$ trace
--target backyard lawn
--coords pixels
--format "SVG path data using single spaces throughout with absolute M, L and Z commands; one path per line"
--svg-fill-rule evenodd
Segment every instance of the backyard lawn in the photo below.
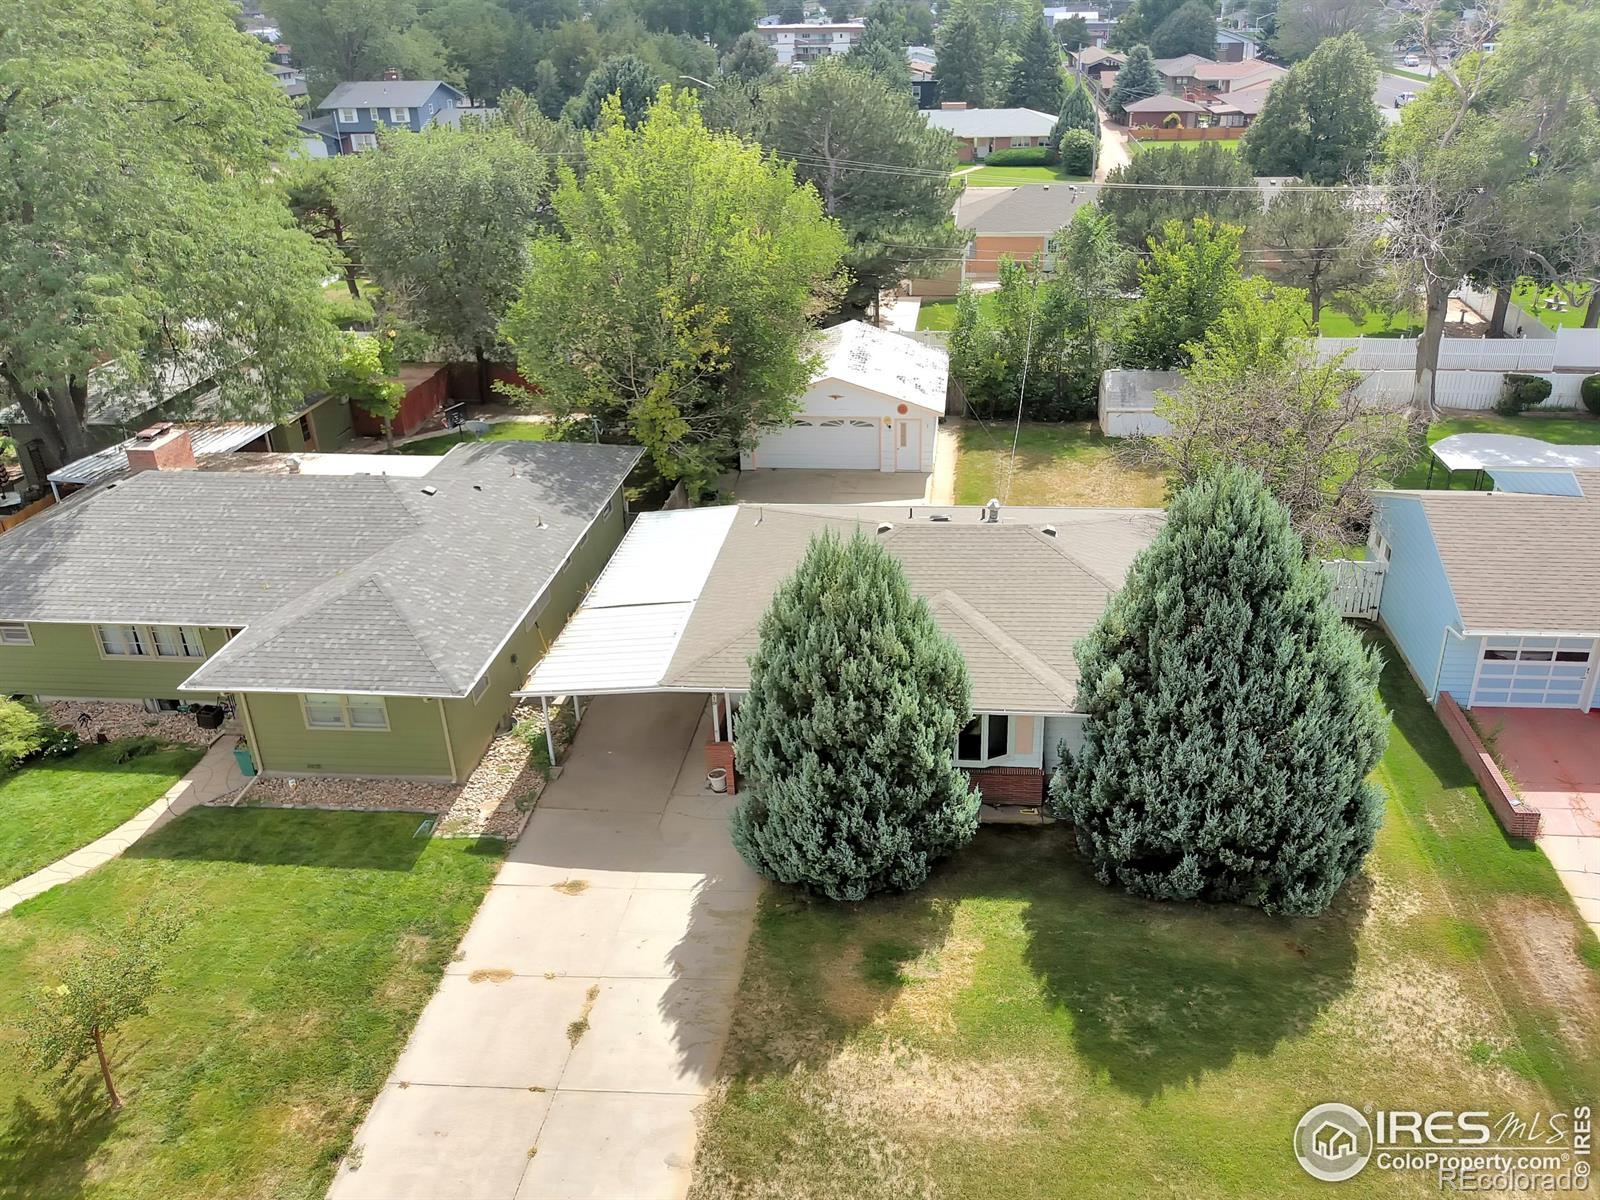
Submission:
M 1590 290 L 1587 286 L 1576 288 L 1575 303 L 1563 291 L 1553 288 L 1539 289 L 1530 281 L 1524 281 L 1513 290 L 1512 301 L 1550 328 L 1572 327 L 1577 328 L 1582 326 L 1589 301 Z M 1558 311 L 1545 308 L 1540 302 L 1543 297 L 1558 297 L 1567 306 Z
M 124 741 L 88 746 L 69 757 L 37 761 L 9 774 L 0 773 L 0 887 L 24 877 L 104 835 L 158 799 L 200 760 L 203 751 L 196 747 L 169 747 L 119 764 L 112 759 Z
M 458 430 L 396 446 L 394 452 L 403 454 L 426 455 L 439 455 L 464 442 L 493 442 L 519 440 L 547 440 L 550 426 L 542 422 L 522 421 L 502 421 L 490 426 L 489 431 L 481 435 L 474 435 Z
M 971 187 L 995 187 L 1058 182 L 1084 182 L 1088 176 L 1064 174 L 1057 167 L 1044 165 L 1034 166 L 1020 165 L 1016 166 L 982 166 L 959 173 L 959 177 Z
M 1329 1100 L 1402 1108 L 1545 1112 L 1591 1102 L 1600 1083 L 1600 950 L 1539 850 L 1503 838 L 1465 766 L 1392 651 L 1382 691 L 1396 718 L 1389 749 L 1376 775 L 1390 796 L 1386 821 L 1366 870 L 1320 919 L 1275 919 L 1241 908 L 1150 904 L 1101 887 L 1083 868 L 1064 829 L 987 829 L 916 894 L 848 905 L 816 901 L 773 887 L 764 898 L 722 1067 L 728 1080 L 706 1114 L 693 1200 L 741 1197 L 978 1198 L 1003 1194 L 1020 1197 L 1328 1197 L 1329 1187 L 1301 1172 L 1289 1148 L 1295 1122 L 1312 1103 Z M 1341 1196 L 1439 1195 L 1438 1184 L 1423 1173 L 1368 1170 L 1340 1187 Z
M 419 816 L 246 809 L 197 809 L 92 874 L 27 902 L 0 921 L 0 1196 L 8 1200 L 72 1197 L 180 1200 L 319 1200 L 366 1107 L 380 1087 L 490 881 L 500 853 L 500 842 L 440 841 L 419 833 Z M 61 1093 L 26 1072 L 14 1032 L 27 987 L 52 982 L 51 963 L 69 955 L 97 923 L 117 921 L 153 897 L 180 906 L 190 920 L 170 963 L 168 992 L 113 1042 L 113 1063 L 127 1108 L 109 1116 L 98 1078 L 87 1068 Z
M 1093 421 L 1052 424 L 1024 422 L 1019 436 L 1015 474 L 1006 490 L 1014 426 L 1001 422 L 985 424 L 970 420 L 961 425 L 955 484 L 955 503 L 963 505 L 980 505 L 995 497 L 1014 505 L 1055 505 L 1125 507 L 1160 507 L 1164 502 L 1165 476 L 1157 471 L 1129 466 L 1120 457 L 1130 443 L 1102 435 Z
M 1422 327 L 1421 313 L 1403 312 L 1392 314 L 1372 311 L 1359 323 L 1327 304 L 1321 311 L 1318 330 L 1322 336 L 1331 337 L 1383 336 L 1402 337 L 1415 335 Z
M 917 330 L 929 330 L 948 331 L 953 329 L 955 324 L 957 301 L 953 299 L 941 299 L 937 300 L 923 300 L 918 312 Z M 992 308 L 997 303 L 998 293 L 994 291 L 976 293 L 980 310 Z
M 1528 413 L 1518 417 L 1506 417 L 1490 411 L 1449 417 L 1435 422 L 1428 428 L 1429 445 L 1449 435 L 1468 432 L 1506 434 L 1528 437 L 1562 445 L 1583 445 L 1600 444 L 1600 419 L 1583 414 L 1563 415 Z M 1428 457 L 1424 456 L 1396 480 L 1395 486 L 1401 488 L 1420 488 L 1425 487 L 1428 473 Z M 1474 472 L 1457 472 L 1450 486 L 1459 489 L 1469 489 L 1474 481 Z M 1444 488 L 1443 468 L 1435 468 L 1432 487 Z

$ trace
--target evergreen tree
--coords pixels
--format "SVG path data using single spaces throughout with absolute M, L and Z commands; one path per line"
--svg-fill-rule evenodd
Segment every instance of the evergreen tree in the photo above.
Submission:
M 1100 131 L 1099 119 L 1092 100 L 1085 86 L 1075 78 L 1068 82 L 1064 99 L 1059 109 L 1058 119 L 1050 134 L 1050 147 L 1059 151 L 1061 136 L 1069 130 L 1082 130 L 1087 132 L 1098 142 Z
M 754 84 L 774 74 L 777 64 L 776 50 L 755 30 L 748 30 L 737 38 L 728 52 L 721 60 L 720 68 L 722 75 Z
M 962 0 L 944 18 L 938 30 L 936 44 L 936 74 L 939 81 L 941 100 L 949 102 L 965 102 L 973 108 L 985 107 L 988 95 L 987 76 L 990 67 L 987 36 L 970 0 Z
M 1364 177 L 1370 160 L 1376 155 L 1385 124 L 1372 101 L 1378 77 L 1378 63 L 1355 32 L 1325 42 L 1273 86 L 1256 122 L 1247 130 L 1240 149 L 1252 170 L 1259 175 L 1293 175 L 1319 185 L 1345 183 Z
M 1045 18 L 1041 13 L 1025 27 L 1018 44 L 1016 57 L 1011 65 L 1007 79 L 1006 100 L 1008 105 L 1048 113 L 1058 112 L 1064 100 L 1065 86 L 1061 65 L 1061 50 L 1049 31 Z
M 1085 742 L 1078 755 L 1059 769 L 1052 786 L 1052 806 L 1073 823 L 1079 848 L 1101 881 L 1152 899 L 1241 903 L 1292 916 L 1320 914 L 1365 860 L 1381 820 L 1382 793 L 1366 778 L 1386 748 L 1387 719 L 1375 692 L 1380 663 L 1329 601 L 1329 583 L 1292 528 L 1287 513 L 1250 472 L 1230 468 L 1175 496 L 1164 531 L 1136 561 L 1125 585 L 1077 651 Z
M 1162 91 L 1162 82 L 1148 45 L 1137 45 L 1130 51 L 1126 62 L 1118 72 L 1111 91 L 1107 98 L 1107 108 L 1115 115 L 1125 114 L 1125 104 L 1157 94 Z
M 590 130 L 597 128 L 605 100 L 614 94 L 620 98 L 623 115 L 629 127 L 635 126 L 644 118 L 662 82 L 653 69 L 636 55 L 628 54 L 604 60 L 586 79 L 582 91 L 568 102 L 562 114 L 564 120 L 575 129 Z
M 1075 15 L 1055 23 L 1052 31 L 1057 41 L 1065 50 L 1075 51 L 1083 48 L 1091 43 L 1091 37 L 1086 18 L 1080 14 Z
M 891 23 L 869 17 L 862 39 L 845 57 L 844 61 L 850 67 L 863 70 L 877 76 L 892 86 L 909 87 L 909 66 L 904 45 Z
M 746 792 L 731 821 L 734 844 L 748 863 L 768 879 L 811 887 L 835 899 L 858 900 L 878 891 L 912 889 L 924 882 L 933 864 L 967 844 L 976 829 L 980 798 L 954 763 L 955 738 L 970 718 L 970 684 L 960 650 L 937 627 L 925 601 L 912 593 L 901 566 L 882 545 L 857 532 L 848 542 L 828 533 L 815 539 L 794 575 L 780 586 L 761 622 L 759 645 L 751 660 L 750 690 L 737 716 L 736 756 Z
M 1187 54 L 1196 54 L 1210 59 L 1216 52 L 1217 23 L 1211 8 L 1197 0 L 1189 0 L 1166 17 L 1153 31 L 1150 38 L 1150 45 L 1153 56 L 1164 58 L 1180 57 Z

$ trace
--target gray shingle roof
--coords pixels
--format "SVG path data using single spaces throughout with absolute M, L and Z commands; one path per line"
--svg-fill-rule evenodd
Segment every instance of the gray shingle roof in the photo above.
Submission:
M 1600 632 L 1600 471 L 1578 471 L 1585 496 L 1555 496 L 1499 492 L 1434 491 L 1407 493 L 1419 501 L 1430 525 L 1466 630 L 1508 630 L 1586 633 Z
M 1052 234 L 1070 222 L 1078 207 L 1094 202 L 1099 185 L 1087 184 L 1072 185 L 1064 182 L 1052 184 L 1028 184 L 1002 188 L 969 187 L 960 196 L 956 210 L 957 225 L 979 234 Z
M 111 488 L 59 506 L 0 538 L 0 619 L 65 622 L 188 624 L 243 628 L 227 647 L 204 662 L 185 685 L 200 690 L 281 690 L 458 696 L 467 694 L 493 655 L 556 573 L 642 453 L 635 447 L 509 442 L 456 447 L 424 478 L 148 471 Z
M 464 93 L 450 85 L 438 80 L 377 80 L 344 82 L 337 85 L 317 106 L 319 110 L 330 110 L 342 107 L 359 108 L 422 107 L 440 86 L 449 88 L 459 98 L 464 98 Z
M 1078 675 L 1071 646 L 1096 621 L 1136 555 L 1155 536 L 1165 517 L 1160 511 L 1076 509 L 1009 511 L 998 525 L 979 524 L 974 509 L 953 510 L 951 523 L 904 519 L 892 506 L 864 510 L 745 505 L 733 523 L 661 684 L 666 687 L 744 690 L 749 682 L 748 658 L 756 646 L 758 621 L 778 584 L 795 570 L 813 535 L 831 528 L 847 536 L 857 527 L 873 535 L 903 563 L 912 588 L 927 599 L 938 624 L 962 648 L 973 684 L 973 705 L 978 710 L 1050 713 L 1072 711 Z M 880 520 L 895 523 L 891 533 L 872 534 Z M 1058 529 L 1054 538 L 1041 531 L 1046 523 Z
M 1025 108 L 952 109 L 922 110 L 931 126 L 944 129 L 959 138 L 976 138 L 1028 136 L 1039 137 L 1049 135 L 1056 121 L 1056 114 L 1049 114 Z

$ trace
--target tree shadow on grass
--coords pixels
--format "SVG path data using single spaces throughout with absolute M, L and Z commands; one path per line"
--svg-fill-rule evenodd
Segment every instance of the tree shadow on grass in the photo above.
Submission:
M 1071 1013 L 1074 1047 L 1085 1064 L 1120 1090 L 1146 1101 L 1231 1064 L 1242 1055 L 1268 1055 L 1279 1042 L 1305 1033 L 1325 1009 L 1353 985 L 1357 941 L 1371 891 L 1364 875 L 1347 884 L 1327 913 L 1317 919 L 1273 917 L 1238 906 L 1172 904 L 1141 900 L 1096 882 L 1074 850 L 1069 829 L 1056 829 L 992 831 L 986 836 L 1001 844 L 1014 838 L 1035 838 L 1035 845 L 1012 850 L 1019 860 L 1038 859 L 1027 872 L 1026 959 L 1051 1001 Z
M 255 808 L 199 808 L 132 847 L 124 857 L 187 861 L 230 862 L 262 866 L 305 866 L 331 869 L 409 871 L 430 843 L 437 818 L 421 813 L 375 813 Z M 504 845 L 495 839 L 478 839 L 470 845 L 470 852 L 498 857 Z
M 82 1194 L 91 1159 L 116 1125 L 99 1080 L 77 1075 L 63 1088 L 38 1105 L 23 1096 L 16 1096 L 0 1124 L 0 1200 L 49 1200 Z

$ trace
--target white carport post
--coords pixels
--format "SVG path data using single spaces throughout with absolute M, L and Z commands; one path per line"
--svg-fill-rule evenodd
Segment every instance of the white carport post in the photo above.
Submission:
M 556 756 L 552 728 L 549 713 L 548 697 L 541 695 L 540 700 L 550 766 L 555 766 Z
M 711 705 L 711 713 L 713 720 L 713 742 L 722 742 L 721 729 L 721 718 L 718 695 L 715 691 L 710 695 Z

